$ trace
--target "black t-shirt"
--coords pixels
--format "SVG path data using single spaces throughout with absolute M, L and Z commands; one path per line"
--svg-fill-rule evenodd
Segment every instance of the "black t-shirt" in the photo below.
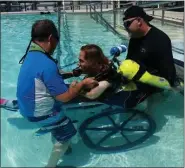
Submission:
M 126 59 L 130 59 L 137 62 L 137 63 L 146 67 L 147 71 L 158 76 L 163 77 L 168 80 L 171 85 L 173 86 L 175 80 L 176 72 L 173 59 L 172 51 L 172 47 L 170 38 L 163 32 L 155 27 L 151 25 L 150 24 L 151 28 L 147 34 L 143 37 L 139 38 L 131 38 L 129 44 L 128 50 L 128 54 Z

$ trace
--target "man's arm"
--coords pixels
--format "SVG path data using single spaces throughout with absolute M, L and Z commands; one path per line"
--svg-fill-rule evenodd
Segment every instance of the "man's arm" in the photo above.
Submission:
M 82 81 L 79 83 L 74 87 L 69 87 L 69 89 L 60 75 L 56 66 L 52 65 L 50 65 L 50 68 L 46 68 L 48 69 L 43 72 L 43 81 L 46 86 L 47 89 L 52 96 L 56 98 L 56 100 L 64 102 L 68 102 L 69 101 L 78 95 L 82 89 L 86 88 L 90 88 L 91 89 L 97 86 L 98 84 L 98 82 L 91 78 L 87 78 Z
M 98 86 L 92 89 L 88 92 L 83 95 L 85 97 L 93 100 L 94 99 L 98 98 L 107 88 L 111 87 L 111 84 L 109 82 L 105 81 L 100 81 Z
M 176 72 L 173 58 L 172 49 L 171 40 L 168 38 L 164 39 L 166 40 L 162 40 L 163 44 L 162 43 L 161 45 L 159 41 L 159 46 L 156 48 L 158 48 L 156 54 L 157 52 L 157 56 L 159 61 L 159 70 L 160 76 L 164 77 L 166 79 L 170 82 L 171 85 L 173 85 L 175 78 Z
M 91 78 L 87 78 L 85 79 L 79 83 L 78 83 L 74 86 L 73 87 L 69 87 L 67 91 L 65 93 L 58 95 L 54 98 L 56 98 L 56 100 L 64 102 L 67 102 L 71 100 L 80 94 L 81 91 L 85 86 L 92 85 L 93 88 L 94 86 L 98 85 L 98 83 L 92 79 Z

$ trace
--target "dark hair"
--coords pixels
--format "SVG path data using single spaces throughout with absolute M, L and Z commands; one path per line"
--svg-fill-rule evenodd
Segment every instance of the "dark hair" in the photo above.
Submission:
M 96 62 L 100 64 L 108 64 L 109 62 L 109 61 L 105 55 L 104 54 L 101 48 L 98 46 L 94 44 L 89 44 L 81 47 L 81 51 L 84 51 L 85 53 L 85 59 L 90 60 L 94 62 Z
M 53 22 L 53 21 L 46 19 L 42 20 L 37 20 L 32 26 L 31 35 L 31 39 L 28 46 L 25 54 L 21 59 L 19 62 L 20 64 L 23 63 L 24 60 L 27 54 L 30 47 L 32 40 L 33 42 L 37 41 L 41 42 L 46 41 L 49 36 L 52 35 L 53 35 L 54 39 L 55 37 L 58 42 L 59 40 L 59 35 L 56 27 L 54 23 Z
M 53 35 L 58 41 L 59 39 L 59 35 L 56 27 L 54 23 L 53 22 L 53 21 L 46 19 L 44 20 L 38 20 L 33 24 L 31 34 L 32 40 L 35 41 L 33 40 L 41 41 L 41 42 L 46 40 L 50 35 Z

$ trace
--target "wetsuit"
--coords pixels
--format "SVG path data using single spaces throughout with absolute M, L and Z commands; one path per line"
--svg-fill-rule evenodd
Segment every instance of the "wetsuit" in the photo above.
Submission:
M 144 67 L 150 73 L 157 76 L 164 77 L 169 82 L 171 86 L 173 86 L 175 81 L 176 73 L 172 52 L 172 47 L 170 38 L 163 32 L 155 27 L 151 25 L 150 24 L 151 28 L 147 34 L 143 37 L 139 38 L 131 38 L 129 42 L 128 53 L 126 59 L 130 59 L 136 62 L 140 65 Z M 152 93 L 160 90 L 156 88 L 142 83 L 136 82 L 138 86 L 139 90 L 140 90 L 147 93 L 151 92 Z M 140 75 L 141 74 L 137 74 L 138 76 L 139 79 Z

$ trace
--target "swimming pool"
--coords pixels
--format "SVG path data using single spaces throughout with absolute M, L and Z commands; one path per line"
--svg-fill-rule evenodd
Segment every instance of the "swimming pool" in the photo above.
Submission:
M 88 167 L 159 167 L 181 167 L 184 165 L 183 160 L 183 145 L 184 141 L 183 136 L 184 105 L 183 96 L 177 93 L 169 93 L 168 98 L 153 106 L 151 113 L 157 124 L 157 131 L 142 147 L 125 152 L 123 152 L 108 154 L 94 151 L 86 147 L 78 137 L 75 137 L 72 142 L 73 154 L 64 157 L 64 161 L 60 165 L 68 165 Z M 38 128 L 34 128 L 20 117 L 19 113 L 15 113 L 2 109 L 1 110 L 1 167 L 41 167 L 45 166 L 51 150 L 52 146 L 50 135 L 48 134 L 38 137 L 34 136 L 34 131 Z M 20 65 L 18 64 L 19 60 L 25 52 L 30 39 L 30 34 L 31 26 L 35 20 L 43 18 L 51 19 L 57 24 L 57 19 L 56 15 L 3 15 L 1 21 L 1 50 L 1 96 L 10 99 L 15 98 L 16 90 L 17 76 L 19 71 Z M 124 42 L 91 19 L 88 15 L 78 14 L 68 14 L 66 19 L 68 26 L 69 33 L 66 38 L 64 28 L 61 29 L 61 36 L 64 42 L 61 42 L 61 49 L 62 53 L 61 62 L 61 67 L 76 60 L 81 46 L 88 43 L 94 43 L 100 45 L 107 56 L 109 55 L 110 48 Z M 93 114 L 86 113 L 85 109 L 77 109 L 65 113 L 73 119 L 81 120 Z M 68 70 L 75 67 L 77 65 L 74 65 L 65 69 Z M 96 112 L 100 108 L 95 108 L 91 110 Z M 67 47 L 66 44 L 70 44 L 71 47 Z M 124 53 L 121 58 L 124 59 L 125 55 Z M 64 20 L 62 16 L 62 23 Z

